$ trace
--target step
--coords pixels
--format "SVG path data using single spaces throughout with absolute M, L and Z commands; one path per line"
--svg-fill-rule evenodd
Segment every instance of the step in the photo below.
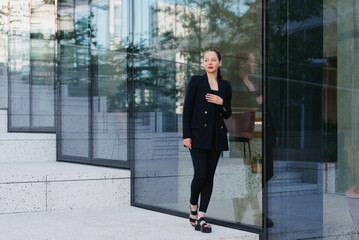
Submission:
M 194 240 L 258 240 L 260 235 L 247 232 L 211 224 L 213 229 L 212 234 L 205 234 L 196 231 L 190 226 L 187 218 L 183 218 L 171 215 L 129 206 L 121 206 L 110 208 L 78 209 L 70 211 L 61 211 L 43 212 L 20 214 L 6 214 L 0 215 L 0 233 L 1 239 L 12 240 L 17 240 L 21 239 L 34 240 L 45 239 L 68 240 L 72 239 L 77 240 L 133 240 L 137 239 L 146 240 L 185 240 L 189 239 Z
M 40 162 L 56 162 L 56 134 L 44 133 L 0 133 L 0 163 L 11 162 L 31 162 L 35 161 Z
M 0 64 L 0 108 L 7 108 L 8 98 L 8 76 L 7 69 L 7 65 L 6 63 L 4 64 Z M 0 48 L 4 46 L 1 46 L 1 39 L 0 41 Z M 2 56 L 2 57 L 6 57 L 6 54 Z M 1 125 L 0 127 L 1 128 Z M 0 130 L 1 132 L 1 129 Z
M 270 182 L 273 184 L 290 184 L 299 183 L 303 182 L 302 175 L 300 172 L 292 172 L 284 171 L 278 172 L 278 170 Z
M 318 194 L 318 186 L 317 184 L 303 183 L 294 183 L 286 184 L 288 183 L 283 183 L 281 184 L 270 184 L 268 188 L 268 196 L 272 197 L 287 196 L 294 196 L 303 195 Z
M 88 208 L 97 207 L 113 207 L 125 205 L 130 205 L 130 171 L 128 170 L 61 162 L 33 162 L 31 163 L 0 163 L 0 213 L 15 213 L 26 212 L 49 211 L 68 209 Z
M 286 172 L 279 172 L 279 173 L 275 175 L 274 179 L 277 180 L 294 179 L 299 179 L 297 178 L 301 179 L 302 177 L 302 173 L 300 172 L 288 171 L 284 171 Z
M 270 185 L 269 190 L 271 192 L 279 192 L 284 190 L 287 191 L 302 191 L 311 190 L 315 190 L 318 188 L 317 184 L 305 183 L 300 183 L 288 184 L 285 183 L 281 184 L 274 184 Z
M 3 133 L 7 133 L 8 122 L 7 117 L 7 110 L 0 110 L 0 135 L 3 135 Z
M 292 178 L 288 179 L 275 179 L 271 180 L 272 184 L 288 184 L 301 183 L 303 182 L 301 178 Z
M 0 163 L 13 162 L 56 162 L 56 133 L 21 133 L 7 132 L 8 119 L 7 116 L 7 110 L 0 110 Z
M 281 192 L 271 193 L 269 192 L 267 196 L 269 197 L 267 198 L 282 197 L 298 196 L 311 195 L 317 195 L 319 194 L 317 190 L 312 190 L 308 191 L 295 191 Z

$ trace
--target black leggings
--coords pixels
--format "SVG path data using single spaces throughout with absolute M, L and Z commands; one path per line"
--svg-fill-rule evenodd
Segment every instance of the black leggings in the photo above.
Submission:
M 191 193 L 190 202 L 193 206 L 198 204 L 199 195 L 201 195 L 201 198 L 199 211 L 206 212 L 211 196 L 213 188 L 213 181 L 216 168 L 221 152 L 212 150 L 200 149 L 192 149 L 190 151 L 192 159 L 194 170 L 194 176 L 191 185 Z

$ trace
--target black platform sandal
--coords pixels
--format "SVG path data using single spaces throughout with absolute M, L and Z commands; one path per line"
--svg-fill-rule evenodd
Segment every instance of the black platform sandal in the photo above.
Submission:
M 189 218 L 190 223 L 194 228 L 196 225 L 196 223 L 197 217 L 194 219 L 190 217 Z M 197 216 L 197 212 L 198 211 L 192 211 L 191 206 L 190 207 L 190 214 L 196 216 Z
M 208 225 L 206 219 L 203 217 L 202 217 L 198 219 L 196 224 L 195 226 L 195 230 L 200 231 L 204 233 L 211 233 L 212 228 L 210 227 L 212 226 Z M 203 220 L 205 222 L 202 225 L 200 224 Z

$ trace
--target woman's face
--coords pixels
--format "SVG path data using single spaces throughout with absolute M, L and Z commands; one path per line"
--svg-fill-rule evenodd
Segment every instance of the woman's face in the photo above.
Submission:
M 254 56 L 251 54 L 249 54 L 248 59 L 244 60 L 245 61 L 240 61 L 240 67 L 248 74 L 254 74 L 257 66 L 257 64 L 256 64 Z
M 223 61 L 219 61 L 219 60 L 216 53 L 212 51 L 208 51 L 204 56 L 203 61 L 203 66 L 204 66 L 207 73 L 215 73 L 217 72 L 219 67 L 221 66 L 222 62 Z

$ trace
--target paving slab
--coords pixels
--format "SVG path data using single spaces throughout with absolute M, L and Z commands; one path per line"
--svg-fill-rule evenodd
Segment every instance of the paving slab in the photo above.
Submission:
M 187 239 L 196 240 L 258 240 L 259 236 L 255 234 L 212 224 L 213 232 L 209 234 L 202 233 L 194 230 L 190 225 L 187 219 L 131 206 L 122 206 L 120 207 L 112 208 L 80 209 L 63 211 L 41 212 L 10 214 L 0 214 L 0 239 L 7 240 L 19 240 L 23 239 L 30 240 L 138 240 L 183 240 Z
M 97 208 L 126 206 L 130 206 L 130 171 L 128 170 L 60 162 L 39 162 L 35 163 L 0 163 L 0 214 L 11 213 L 36 212 L 46 211 L 65 210 L 88 208 Z
M 118 179 L 130 179 L 130 171 L 125 169 L 121 169 L 88 165 L 82 164 L 63 162 L 33 162 L 31 163 L 0 163 L 0 184 L 11 183 L 46 182 L 76 181 L 87 180 L 95 180 Z

